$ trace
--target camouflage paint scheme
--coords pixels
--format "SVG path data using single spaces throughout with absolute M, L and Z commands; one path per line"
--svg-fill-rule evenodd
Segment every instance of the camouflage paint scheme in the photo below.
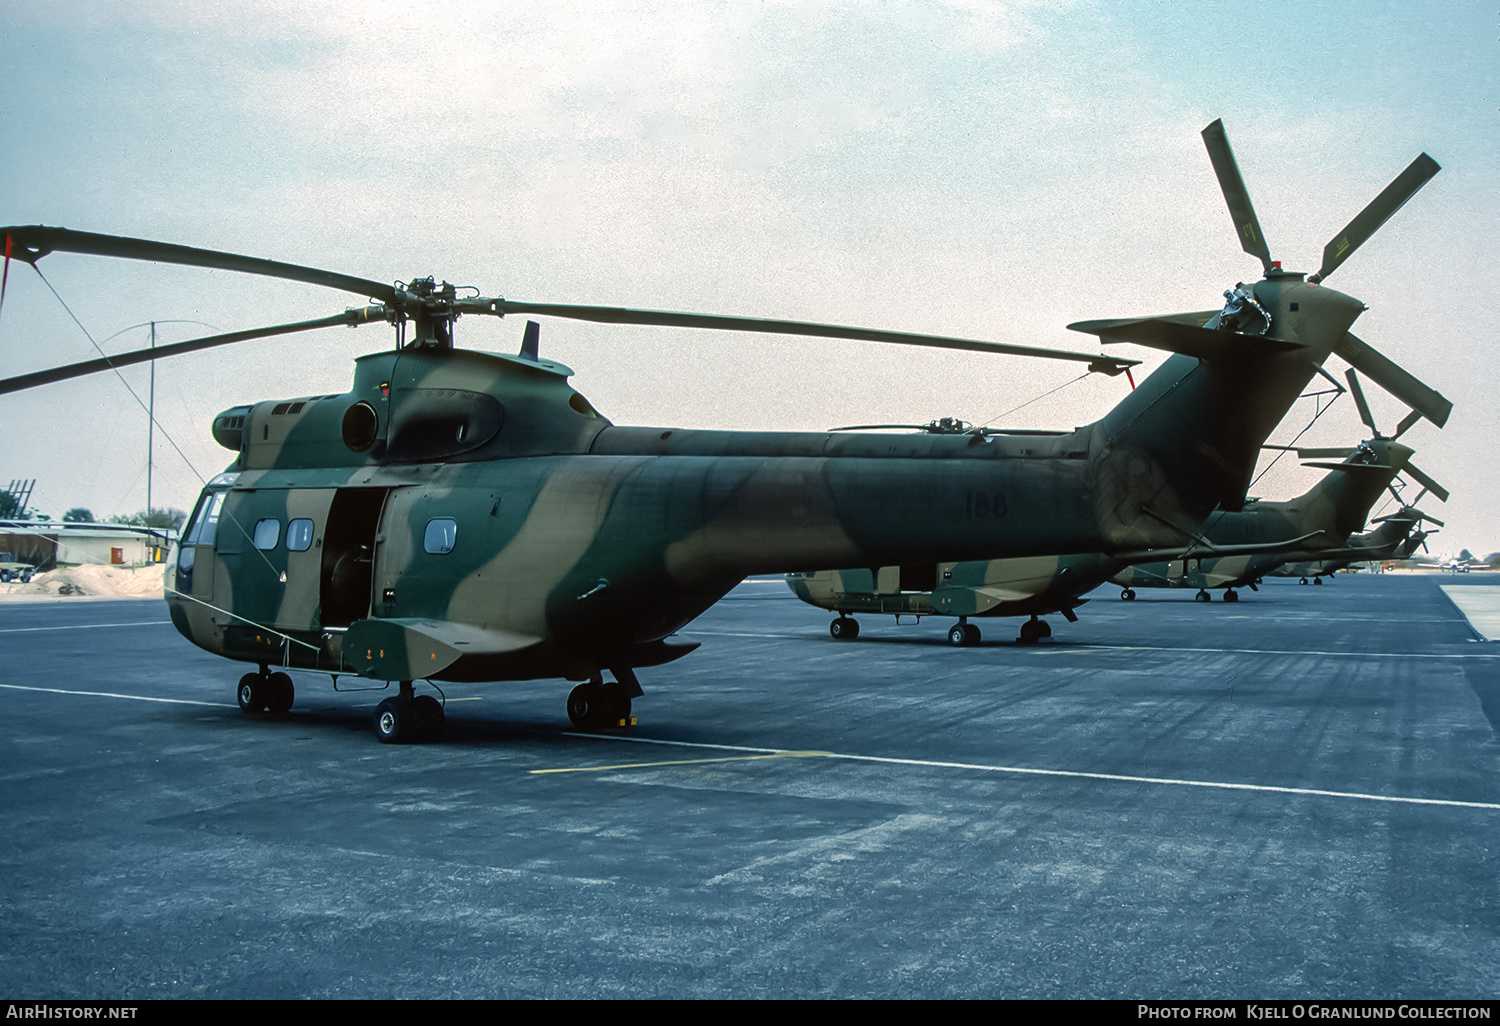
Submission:
M 1264 576 L 1315 578 L 1332 575 L 1354 563 L 1402 560 L 1409 558 L 1426 539 L 1428 533 L 1415 530 L 1423 516 L 1413 508 L 1403 506 L 1397 513 L 1389 517 L 1376 529 L 1351 538 L 1339 552 L 1326 554 L 1319 560 L 1291 562 L 1267 572 Z
M 991 617 L 1042 614 L 1071 609 L 1085 601 L 1080 596 L 1108 578 L 1120 561 L 1097 553 L 938 563 L 935 568 L 887 567 L 787 574 L 787 583 L 794 593 L 805 602 L 840 614 L 867 613 L 925 616 Z M 914 570 L 929 572 L 935 584 L 925 588 L 909 586 Z
M 1152 587 L 1192 588 L 1204 591 L 1217 588 L 1231 589 L 1251 585 L 1290 559 L 1304 560 L 1324 552 L 1341 552 L 1351 534 L 1364 524 L 1374 503 L 1407 464 L 1414 450 L 1389 439 L 1378 438 L 1365 442 L 1341 464 L 1311 464 L 1333 468 L 1318 484 L 1298 498 L 1281 502 L 1253 501 L 1240 512 L 1218 512 L 1208 520 L 1203 536 L 1215 546 L 1267 545 L 1268 552 L 1210 556 L 1136 564 L 1122 570 L 1111 579 L 1123 588 Z
M 1304 544 L 1289 550 L 1287 544 L 1321 531 L 1334 544 L 1362 524 L 1377 496 L 1408 461 L 1412 449 L 1384 439 L 1374 439 L 1341 466 L 1358 468 L 1333 470 L 1307 494 L 1286 502 L 1251 501 L 1238 513 L 1215 512 L 1204 529 L 1204 536 L 1216 546 L 1280 546 L 1273 552 L 1187 559 L 1167 561 L 1131 566 L 1123 555 L 1082 554 L 939 564 L 933 582 L 926 587 L 905 587 L 926 568 L 896 567 L 823 571 L 787 575 L 789 587 L 805 602 L 843 615 L 859 613 L 958 617 L 1038 616 L 1061 611 L 1068 619 L 1087 593 L 1110 579 L 1123 586 L 1234 587 L 1254 580 L 1286 559 L 1289 551 L 1297 556 L 1326 547 Z
M 1142 329 L 1196 355 L 1175 354 L 1102 420 L 1065 434 L 1045 436 L 726 432 L 613 426 L 567 384 L 568 368 L 541 360 L 450 349 L 412 348 L 363 356 L 348 394 L 233 408 L 215 420 L 215 437 L 239 451 L 225 493 L 216 546 L 196 546 L 195 569 L 167 596 L 175 624 L 193 643 L 232 659 L 390 679 L 487 680 L 597 677 L 602 671 L 662 664 L 692 649 L 669 638 L 746 576 L 828 566 L 881 566 L 1085 552 L 1116 553 L 1182 546 L 1217 506 L 1239 505 L 1261 444 L 1362 310 L 1360 301 L 1277 270 L 1253 288 L 1277 326 L 1265 337 L 1218 329 L 1215 313 L 1075 325 L 1105 338 Z M 258 520 L 312 519 L 315 542 L 306 553 L 249 544 Z M 452 552 L 425 552 L 424 533 L 433 518 L 452 518 L 457 533 Z M 371 441 L 358 451 L 345 442 L 345 423 L 362 403 L 372 412 Z

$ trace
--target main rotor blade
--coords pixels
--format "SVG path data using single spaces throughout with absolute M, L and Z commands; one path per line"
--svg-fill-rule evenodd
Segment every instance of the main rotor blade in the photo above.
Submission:
M 1450 493 L 1433 479 L 1408 461 L 1402 472 L 1409 475 L 1442 501 L 1447 502 Z
M 1352 447 L 1328 447 L 1326 448 L 1295 448 L 1299 459 L 1310 459 L 1347 458 L 1358 450 Z
M 1350 386 L 1350 390 L 1362 420 L 1376 436 L 1380 437 L 1380 432 L 1374 421 L 1356 374 L 1354 367 L 1346 370 L 1346 377 Z
M 1347 333 L 1333 349 L 1341 358 L 1440 428 L 1444 426 L 1453 405 L 1443 396 L 1420 381 L 1351 333 Z
M 1210 124 L 1201 133 L 1244 251 L 1261 259 L 1265 274 L 1273 269 L 1269 251 L 1222 123 L 1221 119 Z
M 0 395 L 107 370 L 252 339 L 268 337 L 339 325 L 354 325 L 368 321 L 385 319 L 385 308 L 380 305 L 348 310 L 341 314 L 315 320 L 285 324 L 206 337 L 114 355 L 0 380 Z
M 1440 170 L 1440 166 L 1426 153 L 1422 153 L 1341 231 L 1324 248 L 1322 267 L 1308 279 L 1313 283 L 1320 282 L 1336 269 L 1373 234 Z
M 1090 354 L 951 337 L 794 321 L 580 305 L 530 303 L 499 299 L 487 302 L 495 313 L 552 316 L 603 323 L 696 328 L 833 338 L 890 343 L 988 353 L 1037 357 L 1087 363 L 1090 370 L 1115 375 L 1142 362 L 1099 354 Z
M 395 301 L 396 291 L 393 285 L 282 262 L 147 240 L 76 231 L 58 227 L 34 225 L 0 228 L 0 237 L 9 236 L 14 244 L 13 258 L 32 263 L 51 252 L 69 252 L 136 260 L 214 268 L 297 281 L 329 287 L 390 303 Z

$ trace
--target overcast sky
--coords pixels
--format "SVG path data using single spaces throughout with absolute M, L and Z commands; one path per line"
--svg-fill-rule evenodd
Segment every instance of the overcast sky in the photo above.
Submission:
M 1423 423 L 1403 437 L 1454 498 L 1422 506 L 1447 522 L 1438 549 L 1500 550 L 1500 476 L 1487 440 L 1499 437 L 1496 244 L 1500 237 L 1500 20 L 1493 5 L 1218 3 L 538 3 L 0 3 L 0 224 L 43 223 L 254 254 L 386 281 L 432 275 L 510 298 L 807 319 L 1078 349 L 1096 348 L 1064 326 L 1073 320 L 1215 308 L 1235 282 L 1259 277 L 1259 261 L 1241 252 L 1198 132 L 1222 116 L 1275 257 L 1310 272 L 1332 234 L 1424 149 L 1444 170 L 1329 281 L 1369 305 L 1355 332 L 1455 402 L 1446 430 Z M 1123 378 L 1077 378 L 1077 365 L 892 347 L 547 321 L 541 351 L 577 370 L 574 382 L 615 423 L 792 430 L 949 416 L 1021 427 L 1070 427 L 1099 418 L 1129 388 Z M 156 319 L 159 341 L 337 313 L 357 297 L 243 276 L 56 254 L 39 263 L 61 302 L 29 266 L 13 264 L 0 323 L 0 363 L 7 375 L 92 356 L 90 342 Z M 390 343 L 380 326 L 259 341 L 159 365 L 157 419 L 185 457 L 157 435 L 153 502 L 186 508 L 230 456 L 208 437 L 212 415 L 236 403 L 346 390 L 354 356 Z M 0 399 L 0 479 L 37 478 L 34 505 L 55 516 L 81 505 L 102 516 L 145 506 L 146 416 L 118 377 L 102 375 Z M 1303 440 L 1350 445 L 1368 433 L 1344 397 Z M 524 322 L 465 319 L 459 344 L 514 351 Z M 1284 459 L 1254 487 L 1265 498 L 1291 498 L 1320 475 Z M 1407 410 L 1382 392 L 1371 396 L 1379 426 L 1390 431 Z M 1290 440 L 1315 413 L 1305 399 L 1275 434 Z M 109 351 L 146 345 L 144 327 L 107 342 Z M 123 377 L 144 399 L 148 372 L 134 368 Z M 1121 348 L 1157 366 L 1159 354 Z

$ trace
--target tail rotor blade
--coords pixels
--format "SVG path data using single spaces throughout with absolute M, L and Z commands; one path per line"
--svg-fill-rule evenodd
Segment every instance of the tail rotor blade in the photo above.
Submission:
M 1392 437 L 1397 440 L 1411 427 L 1423 418 L 1421 412 L 1417 410 L 1412 410 L 1408 414 L 1398 425 L 1397 429 Z
M 1350 367 L 1345 374 L 1350 386 L 1350 390 L 1362 420 L 1376 436 L 1380 438 L 1380 433 L 1375 423 L 1354 369 Z
M 1266 274 L 1273 269 L 1268 247 L 1223 126 L 1222 120 L 1216 120 L 1202 131 L 1202 135 L 1244 251 L 1259 258 Z
M 1325 247 L 1322 266 L 1309 280 L 1314 283 L 1320 282 L 1336 269 L 1370 237 L 1440 170 L 1440 166 L 1427 154 L 1422 153 L 1341 231 Z
M 1402 472 L 1410 476 L 1440 500 L 1446 502 L 1450 493 L 1433 479 L 1408 461 Z

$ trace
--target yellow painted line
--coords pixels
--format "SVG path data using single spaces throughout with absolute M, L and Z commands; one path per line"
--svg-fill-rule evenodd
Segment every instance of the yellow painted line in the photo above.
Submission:
M 781 751 L 773 754 L 702 759 L 663 761 L 595 766 L 542 769 L 528 771 L 532 774 L 546 774 L 611 771 L 618 770 L 733 762 L 738 761 L 752 761 L 788 758 L 804 758 L 831 757 L 834 753 L 819 751 Z

